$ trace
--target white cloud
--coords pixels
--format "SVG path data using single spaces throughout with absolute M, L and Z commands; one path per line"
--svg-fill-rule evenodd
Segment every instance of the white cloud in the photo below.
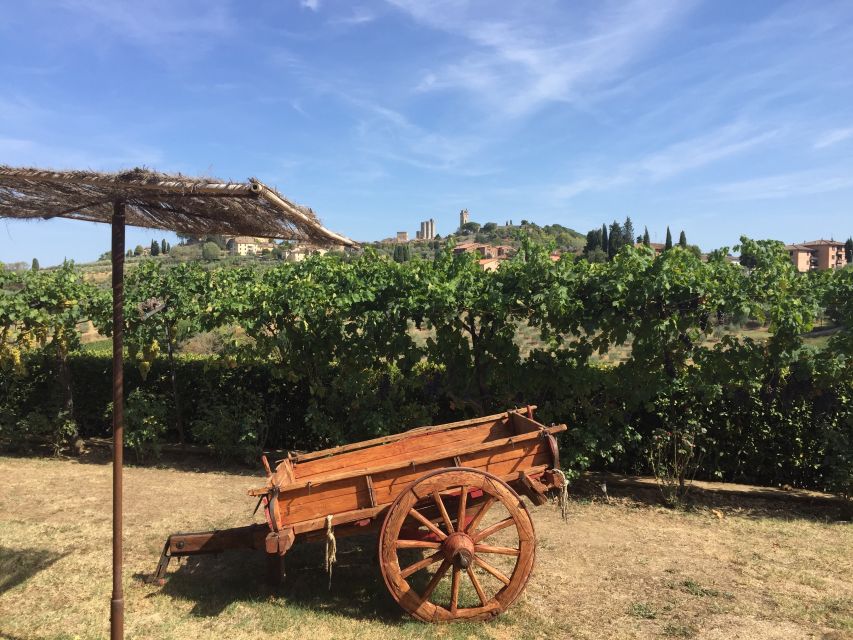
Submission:
M 630 184 L 660 182 L 752 149 L 765 143 L 779 135 L 780 130 L 757 131 L 742 123 L 735 123 L 714 130 L 708 133 L 678 142 L 644 156 L 634 161 L 620 165 L 609 171 L 581 177 L 571 182 L 558 186 L 555 191 L 556 197 L 568 199 L 588 191 L 601 191 Z
M 59 0 L 58 4 L 73 13 L 82 14 L 93 26 L 106 27 L 114 36 L 131 39 L 146 44 L 154 45 L 167 41 L 175 42 L 181 37 L 196 34 L 220 34 L 228 31 L 230 22 L 225 2 L 221 0 L 209 1 L 192 0 L 180 2 L 169 0 L 138 0 L 132 3 L 112 2 L 101 0 Z
M 831 146 L 848 139 L 853 138 L 853 127 L 848 128 L 836 129 L 827 132 L 820 136 L 815 142 L 813 146 L 814 149 L 821 149 Z
M 330 20 L 330 24 L 348 26 L 356 26 L 366 24 L 372 22 L 376 19 L 376 15 L 374 13 L 363 7 L 356 7 L 350 15 L 337 17 Z
M 721 184 L 712 188 L 712 192 L 721 199 L 728 200 L 753 200 L 776 199 L 813 195 L 847 189 L 853 187 L 853 173 L 849 172 L 805 170 Z
M 459 59 L 427 72 L 415 88 L 419 91 L 454 89 L 469 92 L 486 101 L 491 109 L 511 117 L 526 115 L 551 102 L 574 102 L 582 99 L 583 92 L 613 80 L 638 59 L 684 12 L 688 2 L 637 0 L 627 3 L 611 4 L 597 12 L 594 19 L 579 14 L 547 15 L 548 7 L 542 4 L 487 5 L 484 15 L 478 15 L 473 3 L 426 3 L 415 0 L 388 0 L 423 25 L 465 38 L 473 48 Z M 494 17 L 499 6 L 503 6 L 503 16 Z
M 320 7 L 320 0 L 300 0 L 300 5 L 304 8 L 306 8 L 316 12 Z

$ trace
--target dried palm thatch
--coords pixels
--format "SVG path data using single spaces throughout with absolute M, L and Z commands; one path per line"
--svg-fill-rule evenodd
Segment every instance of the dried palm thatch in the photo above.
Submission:
M 111 222 L 114 202 L 124 201 L 127 225 L 169 230 L 195 236 L 210 234 L 241 235 L 309 241 L 316 244 L 354 246 L 353 241 L 323 227 L 311 209 L 293 203 L 273 189 L 252 178 L 246 183 L 224 182 L 208 178 L 191 178 L 180 175 L 169 175 L 142 168 L 119 173 L 106 173 L 90 171 L 56 171 L 0 165 L 0 217 L 24 219 L 61 217 L 105 223 Z

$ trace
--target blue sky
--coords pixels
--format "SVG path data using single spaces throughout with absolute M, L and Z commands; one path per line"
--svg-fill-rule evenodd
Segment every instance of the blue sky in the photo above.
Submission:
M 360 240 L 380 239 L 434 217 L 440 235 L 454 230 L 463 206 L 479 222 L 529 219 L 543 224 L 556 222 L 583 231 L 629 214 L 640 231 L 647 224 L 653 239 L 663 239 L 667 223 L 704 249 L 735 244 L 740 234 L 796 241 L 853 234 L 853 2 L 634 1 L 388 2 L 173 0 L 45 0 L 9 5 L 0 15 L 0 164 L 113 170 L 138 166 L 239 180 L 255 176 L 317 211 L 327 226 Z M 0 260 L 55 263 L 66 257 L 87 262 L 109 247 L 107 227 L 52 219 L 48 222 L 0 222 Z M 165 234 L 137 229 L 128 234 L 131 245 Z

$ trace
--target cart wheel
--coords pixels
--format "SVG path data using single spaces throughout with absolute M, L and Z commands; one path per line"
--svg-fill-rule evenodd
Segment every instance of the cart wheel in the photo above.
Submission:
M 529 579 L 535 556 L 535 534 L 531 518 L 520 497 L 504 482 L 491 474 L 474 469 L 452 468 L 432 472 L 416 481 L 396 499 L 389 509 L 379 537 L 380 566 L 386 584 L 393 598 L 414 617 L 429 622 L 488 619 L 498 615 L 518 597 Z M 411 558 L 412 552 L 427 552 L 427 556 L 418 560 Z M 444 580 L 449 573 L 450 577 L 449 591 Z

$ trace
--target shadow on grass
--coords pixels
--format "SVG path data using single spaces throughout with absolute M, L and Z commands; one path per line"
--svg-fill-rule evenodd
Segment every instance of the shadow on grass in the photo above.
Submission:
M 256 467 L 232 461 L 223 461 L 212 455 L 197 453 L 185 453 L 163 452 L 158 460 L 153 458 L 139 461 L 131 450 L 125 449 L 124 466 L 129 467 L 160 469 L 167 469 L 185 472 L 214 472 L 264 479 L 264 474 L 259 457 Z M 44 445 L 30 444 L 26 446 L 14 446 L 6 442 L 0 442 L 0 454 L 11 458 L 28 459 L 39 458 L 68 460 L 82 464 L 103 465 L 112 465 L 112 450 L 104 447 L 91 447 L 80 455 L 70 455 L 67 451 L 55 457 L 52 450 Z
M 28 580 L 36 574 L 46 569 L 66 555 L 47 550 L 31 548 L 27 549 L 14 549 L 6 547 L 0 547 L 0 595 Z
M 767 519 L 772 518 L 787 520 L 794 518 L 824 522 L 843 522 L 853 520 L 853 502 L 838 497 L 818 495 L 795 491 L 785 492 L 777 489 L 754 486 L 747 490 L 707 489 L 694 485 L 690 490 L 684 502 L 684 509 L 716 509 L 722 512 L 735 512 L 742 517 Z M 573 483 L 570 488 L 570 494 L 577 498 L 590 498 L 594 500 L 604 500 L 601 484 L 606 483 L 608 497 L 620 498 L 648 506 L 665 506 L 660 489 L 654 484 L 639 484 L 627 477 L 620 477 L 615 474 L 593 473 Z
M 251 603 L 281 599 L 287 606 L 319 612 L 327 612 L 362 620 L 376 620 L 394 626 L 412 621 L 389 595 L 379 569 L 375 536 L 345 538 L 338 540 L 337 559 L 330 586 L 324 567 L 324 544 L 297 543 L 288 553 L 285 559 L 286 576 L 280 586 L 272 586 L 267 579 L 267 559 L 264 553 L 239 551 L 227 552 L 216 555 L 184 558 L 177 567 L 177 559 L 173 559 L 167 582 L 157 593 L 193 602 L 192 615 L 205 617 L 218 615 L 235 602 Z M 141 580 L 148 576 L 137 574 L 134 578 Z

